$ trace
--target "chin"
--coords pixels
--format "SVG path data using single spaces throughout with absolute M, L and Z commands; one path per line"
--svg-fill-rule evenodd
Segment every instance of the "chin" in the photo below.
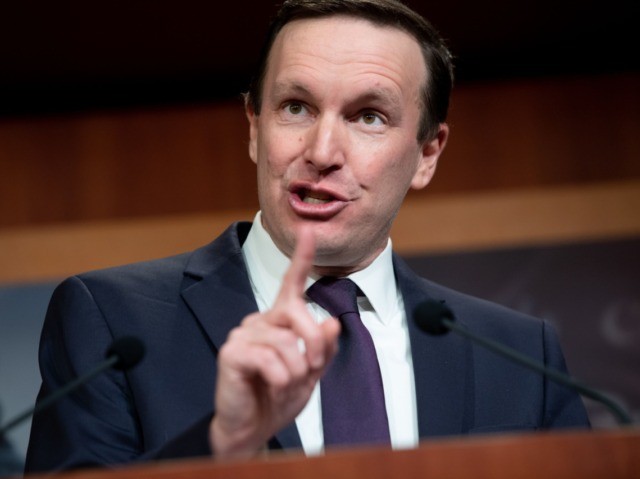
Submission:
M 351 245 L 333 242 L 329 243 L 320 241 L 316 241 L 316 248 L 315 265 L 323 267 L 349 267 L 358 264 L 359 261 L 355 258 L 360 256 L 355 252 L 349 250 L 349 246 L 353 247 L 353 243 Z

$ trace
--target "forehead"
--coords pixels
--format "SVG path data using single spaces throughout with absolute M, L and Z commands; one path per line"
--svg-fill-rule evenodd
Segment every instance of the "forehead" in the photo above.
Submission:
M 285 25 L 278 34 L 269 53 L 265 79 L 266 83 L 280 82 L 291 77 L 306 77 L 327 79 L 342 78 L 346 81 L 372 81 L 380 86 L 387 84 L 405 90 L 419 88 L 426 80 L 427 70 L 420 46 L 412 35 L 396 27 L 377 25 L 367 20 L 350 16 L 339 15 L 329 17 L 295 20 Z

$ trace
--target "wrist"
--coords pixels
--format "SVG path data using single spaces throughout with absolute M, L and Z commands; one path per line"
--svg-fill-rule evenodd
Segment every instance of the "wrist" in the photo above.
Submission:
M 227 431 L 214 416 L 210 424 L 209 439 L 210 447 L 214 457 L 224 459 L 250 459 L 262 455 L 266 449 L 266 442 L 255 438 L 250 434 L 233 431 Z

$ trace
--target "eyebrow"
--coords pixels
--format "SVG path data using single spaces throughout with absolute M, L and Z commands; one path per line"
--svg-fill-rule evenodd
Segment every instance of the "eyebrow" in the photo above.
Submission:
M 399 108 L 402 102 L 398 94 L 389 88 L 379 87 L 368 89 L 356 96 L 357 101 L 374 102 L 380 102 L 387 106 Z
M 304 84 L 297 82 L 275 82 L 274 84 L 273 91 L 274 97 L 278 98 L 283 97 L 290 95 L 313 96 L 310 90 Z

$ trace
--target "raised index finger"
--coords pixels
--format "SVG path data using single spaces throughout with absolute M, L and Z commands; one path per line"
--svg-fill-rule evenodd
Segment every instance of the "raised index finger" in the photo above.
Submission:
M 315 255 L 315 241 L 312 229 L 307 225 L 302 225 L 298 230 L 296 244 L 289 268 L 284 276 L 280 291 L 277 299 L 276 304 L 302 298 L 305 290 L 306 280 L 312 268 Z
M 335 341 L 335 334 L 327 339 L 321 327 L 314 321 L 309 313 L 303 300 L 307 277 L 312 269 L 315 256 L 315 239 L 312 228 L 306 225 L 298 229 L 296 246 L 289 268 L 283 279 L 280 291 L 273 310 L 279 312 L 274 315 L 275 322 L 285 321 L 279 325 L 289 327 L 302 339 L 309 363 L 313 368 L 318 369 L 324 366 L 326 358 L 327 341 Z

